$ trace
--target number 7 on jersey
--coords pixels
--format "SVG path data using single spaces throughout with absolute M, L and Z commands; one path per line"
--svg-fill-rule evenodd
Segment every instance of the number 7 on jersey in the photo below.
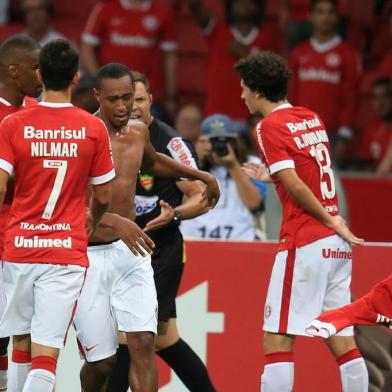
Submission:
M 46 169 L 56 169 L 57 171 L 53 187 L 44 211 L 42 217 L 42 218 L 47 220 L 51 219 L 54 210 L 60 194 L 65 177 L 67 169 L 67 161 L 63 160 L 43 160 L 43 167 Z

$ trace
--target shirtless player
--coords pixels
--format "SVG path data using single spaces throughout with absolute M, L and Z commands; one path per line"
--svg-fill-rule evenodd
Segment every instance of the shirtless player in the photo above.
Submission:
M 131 221 L 135 218 L 134 201 L 137 174 L 141 166 L 159 177 L 184 177 L 198 179 L 207 184 L 206 195 L 211 206 L 215 205 L 219 198 L 219 189 L 213 176 L 178 163 L 169 157 L 156 153 L 149 140 L 149 133 L 146 125 L 137 121 L 128 123 L 133 104 L 134 89 L 130 72 L 127 67 L 120 64 L 107 64 L 98 71 L 98 87 L 96 95 L 100 105 L 99 115 L 107 126 L 111 140 L 116 171 L 116 179 L 113 183 L 113 198 L 109 213 L 105 214 L 88 250 L 90 266 L 85 284 L 78 306 L 74 321 L 80 346 L 86 360 L 81 372 L 81 382 L 84 392 L 95 392 L 100 391 L 115 362 L 115 355 L 117 347 L 117 330 L 124 331 L 132 360 L 129 381 L 133 392 L 150 392 L 157 391 L 157 373 L 154 356 L 154 338 L 157 326 L 157 301 L 150 256 L 144 256 L 144 248 L 150 253 L 155 244 Z

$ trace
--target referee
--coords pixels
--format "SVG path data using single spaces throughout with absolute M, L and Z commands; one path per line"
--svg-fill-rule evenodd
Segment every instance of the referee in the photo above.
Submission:
M 206 368 L 202 361 L 186 342 L 182 340 L 177 329 L 175 300 L 179 287 L 184 266 L 184 248 L 183 239 L 179 229 L 179 225 L 183 219 L 191 219 L 208 211 L 202 201 L 203 185 L 196 181 L 178 181 L 171 179 L 154 177 L 148 173 L 140 173 L 138 178 L 135 201 L 136 215 L 136 223 L 147 232 L 156 245 L 152 259 L 153 268 L 158 300 L 158 334 L 155 345 L 157 354 L 172 368 L 183 383 L 192 392 L 209 392 L 216 391 L 210 379 Z M 143 74 L 136 72 L 132 72 L 132 78 L 135 84 L 135 97 L 132 115 L 133 119 L 142 121 L 149 126 L 151 142 L 157 152 L 164 153 L 176 160 L 190 166 L 197 167 L 197 158 L 192 144 L 182 139 L 173 128 L 159 120 L 153 118 L 150 112 L 152 101 L 147 78 Z M 107 392 L 128 392 L 128 384 L 129 354 L 126 345 L 120 345 L 117 357 L 117 364 L 108 382 Z

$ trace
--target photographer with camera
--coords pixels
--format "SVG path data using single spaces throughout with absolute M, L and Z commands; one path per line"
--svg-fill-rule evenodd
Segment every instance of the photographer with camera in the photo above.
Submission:
M 203 215 L 191 220 L 183 221 L 181 225 L 181 230 L 184 237 L 193 238 L 228 239 L 233 240 L 255 240 L 255 225 L 252 213 L 260 208 L 264 201 L 263 193 L 255 183 L 242 173 L 241 166 L 247 159 L 246 153 L 238 141 L 238 135 L 230 118 L 219 113 L 206 118 L 201 125 L 201 135 L 195 146 L 203 169 L 212 173 L 217 179 L 221 192 L 221 199 L 214 209 Z

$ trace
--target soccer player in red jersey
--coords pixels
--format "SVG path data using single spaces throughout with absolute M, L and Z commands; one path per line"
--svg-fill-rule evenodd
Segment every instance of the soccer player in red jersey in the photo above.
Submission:
M 13 360 L 18 366 L 11 368 L 10 377 L 13 392 L 52 392 L 54 388 L 57 359 L 64 342 L 84 280 L 88 261 L 86 251 L 87 242 L 86 223 L 90 235 L 94 232 L 111 199 L 111 180 L 115 176 L 111 154 L 108 134 L 103 122 L 71 104 L 71 90 L 78 80 L 78 53 L 67 40 L 58 40 L 47 44 L 39 54 L 39 75 L 44 84 L 43 102 L 7 117 L 0 126 L 0 203 L 2 204 L 10 175 L 15 173 L 15 194 L 5 235 L 2 267 L 6 305 L 0 320 L 0 337 L 13 336 Z M 85 203 L 87 187 L 89 180 L 93 185 L 89 217 L 86 222 Z
M 331 141 L 337 141 L 335 151 L 339 160 L 343 160 L 346 142 L 352 138 L 352 131 L 357 99 L 357 92 L 360 70 L 358 54 L 337 35 L 336 28 L 338 20 L 337 4 L 336 0 L 312 0 L 311 21 L 314 33 L 312 38 L 306 42 L 297 46 L 291 54 L 289 63 L 292 73 L 289 98 L 294 105 L 304 106 L 317 111 L 325 122 L 326 128 Z
M 9 37 L 0 47 L 0 121 L 9 115 L 23 108 L 38 103 L 35 99 L 29 97 L 38 97 L 42 90 L 42 86 L 38 79 L 37 75 L 39 47 L 35 41 L 25 36 L 19 36 Z M 9 217 L 10 206 L 12 201 L 14 186 L 13 181 L 9 181 L 7 191 L 3 205 L 0 211 L 0 261 L 3 248 L 3 236 L 5 227 Z M 0 339 L 0 391 L 6 391 L 7 385 L 7 376 L 8 362 L 7 349 L 10 338 Z M 0 309 L 3 310 L 3 304 L 0 304 Z M 2 280 L 0 280 L 0 284 L 2 287 Z
M 316 113 L 304 107 L 292 107 L 286 99 L 290 72 L 284 59 L 270 51 L 250 55 L 237 63 L 236 68 L 241 77 L 242 96 L 251 114 L 260 113 L 264 117 L 255 129 L 255 138 L 263 161 L 268 169 L 282 204 L 283 214 L 279 247 L 269 284 L 264 314 L 264 342 L 265 364 L 262 380 L 262 392 L 286 392 L 292 390 L 294 379 L 293 346 L 296 335 L 306 335 L 305 329 L 314 318 L 323 311 L 339 307 L 350 302 L 351 261 L 352 256 L 351 245 L 363 244 L 362 240 L 352 234 L 339 214 L 333 171 L 331 165 L 328 136 L 322 121 Z M 355 344 L 352 327 L 339 332 L 339 336 L 328 339 L 327 343 L 339 365 L 344 392 L 368 391 L 368 378 L 366 366 Z
M 360 149 L 360 158 L 367 163 L 368 166 L 379 174 L 384 175 L 389 173 L 391 165 L 388 158 L 388 151 L 392 145 L 392 78 L 382 78 L 374 81 L 372 88 L 372 104 L 374 113 L 377 115 L 376 119 L 370 122 L 363 131 Z
M 234 120 L 246 121 L 248 117 L 248 112 L 241 102 L 240 97 L 240 89 L 238 77 L 233 70 L 234 64 L 242 57 L 252 52 L 262 50 L 276 50 L 276 45 L 274 37 L 269 28 L 261 27 L 262 13 L 261 3 L 256 0 L 234 0 L 227 3 L 228 21 L 219 20 L 213 16 L 203 0 L 187 0 L 189 4 L 194 19 L 205 35 L 208 48 L 207 77 L 206 84 L 207 88 L 205 110 L 206 116 L 218 113 L 225 114 Z
M 350 304 L 342 307 L 325 312 L 311 322 L 306 331 L 310 336 L 319 336 L 325 338 L 329 338 L 335 335 L 343 329 L 355 325 L 360 325 L 377 326 L 384 325 L 392 330 L 392 274 L 389 277 L 376 284 L 369 293 Z
M 165 3 L 152 0 L 113 0 L 104 2 L 99 2 L 93 9 L 87 21 L 81 40 L 81 55 L 86 71 L 94 76 L 100 66 L 108 63 L 117 62 L 122 63 L 131 68 L 143 70 L 150 80 L 153 90 L 157 91 L 156 102 L 166 103 L 166 109 L 172 109 L 175 103 L 176 95 L 176 54 L 177 44 L 175 34 L 175 21 L 171 9 Z

